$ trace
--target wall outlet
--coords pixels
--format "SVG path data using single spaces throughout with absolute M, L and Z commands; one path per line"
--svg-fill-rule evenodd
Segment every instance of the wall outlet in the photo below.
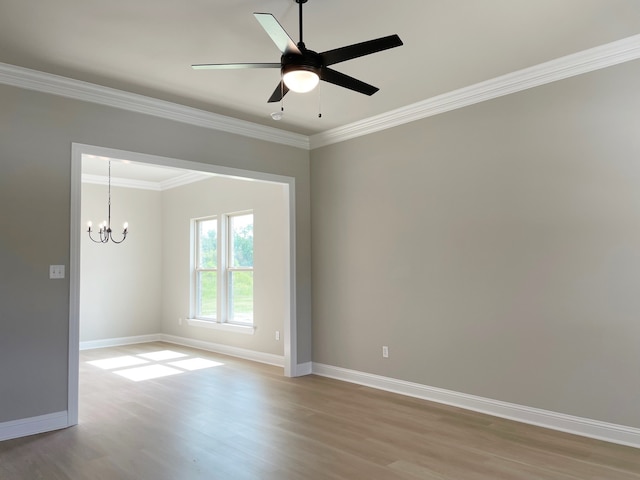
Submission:
M 65 277 L 65 265 L 50 265 L 49 276 L 50 279 L 64 279 Z
M 178 325 L 181 326 L 182 324 L 182 318 L 179 318 L 178 321 Z
M 279 331 L 275 331 L 275 340 L 280 340 L 280 333 Z
M 382 346 L 382 354 L 383 358 L 388 358 L 389 356 L 389 351 L 388 346 Z

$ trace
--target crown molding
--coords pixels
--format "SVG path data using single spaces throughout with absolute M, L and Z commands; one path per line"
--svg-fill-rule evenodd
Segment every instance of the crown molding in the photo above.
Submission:
M 329 145 L 380 131 L 503 96 L 582 74 L 605 68 L 640 58 L 640 34 L 556 59 L 437 96 L 376 116 L 310 136 L 311 149 Z
M 157 191 L 163 191 L 211 178 L 214 175 L 201 172 L 188 172 L 180 176 L 159 182 L 155 182 L 115 177 L 111 177 L 111 185 L 117 187 L 132 188 L 137 189 Z M 108 177 L 102 175 L 82 174 L 82 183 L 104 185 L 108 185 Z
M 64 77 L 8 64 L 0 63 L 0 84 L 4 84 L 85 101 L 149 115 L 211 129 L 308 150 L 310 141 L 307 136 L 197 109 L 140 95 Z
M 181 186 L 197 182 L 203 180 L 211 178 L 216 175 L 200 172 L 189 172 L 180 176 L 160 182 L 160 190 L 167 190 Z
M 348 140 L 496 98 L 640 58 L 640 34 L 543 63 L 437 96 L 369 118 L 310 136 L 302 135 L 148 97 L 12 65 L 0 63 L 0 83 L 37 91 L 95 103 L 145 114 L 211 129 L 308 150 Z
M 119 187 L 139 189 L 145 190 L 160 191 L 162 190 L 161 183 L 123 178 L 113 177 L 111 179 L 111 185 L 115 187 Z M 87 184 L 108 185 L 108 176 L 86 174 L 82 174 L 81 181 Z

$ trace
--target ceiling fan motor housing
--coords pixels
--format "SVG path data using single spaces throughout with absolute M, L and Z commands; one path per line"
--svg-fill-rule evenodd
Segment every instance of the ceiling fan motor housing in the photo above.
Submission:
M 282 55 L 281 60 L 281 70 L 283 75 L 291 71 L 304 70 L 311 71 L 320 77 L 323 64 L 322 56 L 316 52 L 304 48 L 304 45 L 299 44 L 301 54 L 290 53 Z

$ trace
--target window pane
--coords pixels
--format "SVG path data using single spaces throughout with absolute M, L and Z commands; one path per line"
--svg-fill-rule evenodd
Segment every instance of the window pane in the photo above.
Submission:
M 231 271 L 229 274 L 229 320 L 233 322 L 242 323 L 253 323 L 253 271 Z
M 197 283 L 198 295 L 198 306 L 197 317 L 205 317 L 216 318 L 217 308 L 217 271 L 203 271 L 198 273 Z
M 253 267 L 253 214 L 247 214 L 245 215 L 238 215 L 229 217 L 230 243 L 230 252 L 229 257 L 230 267 Z
M 199 220 L 198 223 L 198 268 L 217 268 L 217 219 Z

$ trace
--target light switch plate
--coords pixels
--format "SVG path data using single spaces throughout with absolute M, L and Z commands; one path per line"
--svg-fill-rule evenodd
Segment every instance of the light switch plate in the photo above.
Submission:
M 49 276 L 50 279 L 61 279 L 65 278 L 65 265 L 50 265 Z

